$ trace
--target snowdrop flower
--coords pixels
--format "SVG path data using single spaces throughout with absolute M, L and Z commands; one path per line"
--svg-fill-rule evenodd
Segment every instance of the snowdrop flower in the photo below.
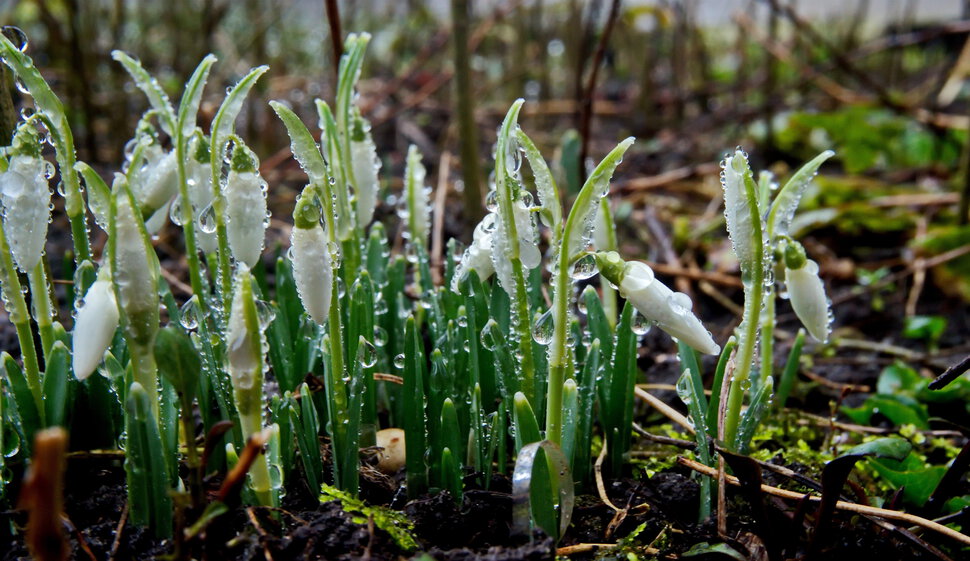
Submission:
M 51 193 L 48 182 L 49 164 L 41 157 L 39 140 L 33 125 L 27 124 L 18 128 L 7 171 L 0 174 L 0 200 L 3 206 L 3 225 L 14 260 L 21 271 L 26 272 L 33 270 L 40 261 L 44 248 L 50 216 Z
M 113 275 L 116 286 L 119 306 L 126 314 L 128 335 L 133 341 L 143 345 L 153 344 L 159 321 L 158 280 L 158 265 L 157 258 L 139 227 L 141 218 L 137 216 L 127 196 L 122 191 L 117 194 L 114 235 L 114 268 Z M 124 181 L 124 177 L 118 174 L 116 181 Z
M 371 136 L 369 123 L 360 116 L 356 114 L 350 146 L 352 169 L 355 181 L 354 185 L 357 210 L 357 221 L 359 226 L 363 227 L 370 223 L 373 218 L 379 184 L 378 172 L 382 166 L 376 152 L 376 147 Z
M 492 237 L 496 218 L 494 213 L 488 213 L 475 228 L 473 240 L 470 246 L 465 250 L 453 276 L 451 288 L 456 293 L 460 292 L 460 285 L 470 271 L 474 270 L 482 281 L 488 279 L 495 271 L 492 259 L 492 248 L 493 242 Z
M 250 271 L 245 265 L 241 265 L 236 275 L 235 289 L 230 314 L 227 333 L 228 351 L 227 355 L 228 371 L 234 387 L 239 392 L 252 389 L 262 371 L 263 363 L 262 343 L 255 311 L 255 303 L 252 292 Z
M 722 164 L 721 180 L 724 193 L 725 215 L 729 235 L 735 252 L 743 269 L 759 265 L 754 264 L 756 252 L 754 245 L 754 220 L 760 220 L 760 217 L 752 213 L 745 193 L 747 181 L 753 181 L 748 164 L 747 155 L 738 148 L 733 155 L 726 157 Z
M 178 184 L 177 161 L 174 151 L 165 153 L 158 145 L 154 144 L 146 148 L 144 156 L 146 163 L 143 170 L 139 172 L 132 184 L 133 193 L 138 204 L 144 213 L 153 214 L 167 206 L 178 193 Z
M 102 266 L 97 280 L 88 290 L 84 297 L 82 306 L 78 309 L 72 334 L 73 370 L 75 377 L 79 380 L 84 380 L 93 372 L 101 361 L 112 340 L 119 323 L 119 313 L 111 278 L 107 267 Z
M 215 252 L 218 247 L 216 230 L 217 224 L 215 213 L 212 205 L 214 198 L 211 175 L 209 145 L 205 138 L 200 135 L 193 138 L 194 157 L 189 158 L 186 168 L 187 183 L 190 201 L 194 209 L 199 209 L 197 218 L 198 226 L 195 230 L 196 241 L 203 253 L 208 254 Z
M 704 354 L 717 354 L 721 349 L 714 341 L 710 333 L 691 311 L 692 302 L 686 294 L 675 292 L 656 279 L 652 269 L 646 264 L 636 261 L 624 262 L 616 252 L 596 253 L 601 274 L 618 287 L 620 294 L 630 302 L 641 315 L 664 331 Z
M 268 221 L 267 217 L 266 184 L 257 172 L 255 158 L 249 149 L 237 142 L 233 151 L 231 167 L 227 180 L 225 194 L 227 205 L 227 225 L 229 246 L 234 258 L 250 267 L 255 266 L 262 252 Z
M 312 194 L 312 189 L 308 187 L 298 200 L 294 212 L 294 227 L 291 233 L 291 247 L 289 252 L 298 293 L 306 313 L 318 324 L 323 325 L 327 320 L 331 301 L 333 284 L 333 265 L 325 233 L 320 221 L 320 210 Z
M 826 296 L 824 286 L 819 276 L 817 263 L 806 258 L 804 250 L 798 243 L 789 243 L 785 249 L 785 279 L 791 304 L 797 316 L 807 330 L 817 341 L 824 342 L 828 340 L 830 329 L 830 303 Z
M 431 189 L 425 185 L 426 170 L 421 161 L 422 156 L 416 145 L 411 145 L 408 150 L 405 174 L 405 192 L 407 213 L 405 217 L 410 230 L 405 234 L 411 236 L 410 243 L 419 244 L 426 247 L 430 233 L 431 221 L 430 216 L 431 212 L 430 197 Z

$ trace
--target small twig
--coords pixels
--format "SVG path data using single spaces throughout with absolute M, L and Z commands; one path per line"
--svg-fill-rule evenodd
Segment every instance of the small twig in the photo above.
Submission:
M 661 274 L 679 277 L 684 277 L 693 280 L 705 281 L 726 286 L 740 288 L 743 286 L 739 277 L 711 271 L 704 271 L 697 269 L 690 269 L 676 268 L 667 264 L 645 261 L 654 271 Z
M 375 381 L 383 381 L 393 383 L 399 385 L 403 385 L 403 379 L 402 377 L 387 373 L 381 373 L 375 372 L 373 375 Z
M 836 504 L 836 509 L 889 520 L 895 520 L 936 532 L 966 545 L 970 545 L 970 536 L 961 533 L 927 519 L 907 513 L 852 503 L 839 500 Z M 795 492 L 768 485 L 762 483 L 761 488 L 762 492 L 787 499 L 819 502 L 821 497 L 814 495 Z M 717 476 L 718 470 L 711 468 L 700 463 L 683 457 L 678 457 L 678 463 L 690 469 L 711 477 Z M 739 480 L 733 476 L 725 475 L 724 479 L 728 484 L 740 486 Z
M 647 440 L 660 444 L 678 447 L 679 448 L 692 450 L 697 448 L 696 442 L 685 440 L 659 435 L 654 434 L 647 431 L 638 424 L 634 422 L 633 425 L 634 430 L 642 437 Z
M 958 363 L 951 366 L 939 376 L 928 384 L 930 390 L 937 390 L 942 389 L 955 380 L 970 369 L 970 354 Z
M 191 286 L 190 286 L 179 279 L 172 273 L 168 271 L 163 267 L 160 270 L 161 274 L 169 284 L 171 288 L 176 289 L 180 292 L 190 297 L 193 293 Z
M 622 510 L 616 506 L 610 499 L 606 493 L 604 481 L 602 475 L 602 468 L 607 452 L 607 445 L 605 439 L 602 448 L 594 464 L 594 477 L 597 490 L 600 500 L 612 509 L 615 513 L 619 513 Z
M 673 247 L 672 243 L 663 226 L 660 222 L 653 207 L 648 205 L 644 210 L 643 216 L 648 230 L 651 236 L 660 248 L 665 261 L 675 272 L 675 284 L 678 291 L 685 293 L 693 298 L 690 284 L 687 278 L 681 274 L 685 269 Z
M 246 507 L 245 511 L 251 524 L 262 539 L 262 545 L 266 561 L 274 561 L 270 550 L 267 543 L 265 543 L 265 539 L 269 537 L 269 535 L 262 527 L 258 520 L 252 507 Z
M 913 274 L 913 282 L 905 304 L 904 311 L 906 317 L 909 318 L 915 316 L 919 297 L 925 284 L 926 274 L 926 259 L 918 254 L 914 259 L 912 264 Z M 927 233 L 928 222 L 925 215 L 919 215 L 915 236 L 917 240 L 924 238 Z
M 636 396 L 644 400 L 651 406 L 667 417 L 676 424 L 679 425 L 691 434 L 695 434 L 695 429 L 686 417 L 659 399 L 638 387 L 635 387 L 634 391 Z
M 126 501 L 123 508 L 118 524 L 115 531 L 115 536 L 112 543 L 107 561 L 114 561 L 115 558 L 120 546 L 121 540 L 128 516 L 129 512 L 129 503 Z
M 696 176 L 705 176 L 717 174 L 720 168 L 718 164 L 707 163 L 673 169 L 655 176 L 639 177 L 619 182 L 612 188 L 612 192 L 621 195 L 658 188 Z
M 835 382 L 808 370 L 800 370 L 801 373 L 811 380 L 823 386 L 840 391 L 848 391 L 852 393 L 867 393 L 871 392 L 871 387 L 867 385 L 863 385 L 844 383 Z

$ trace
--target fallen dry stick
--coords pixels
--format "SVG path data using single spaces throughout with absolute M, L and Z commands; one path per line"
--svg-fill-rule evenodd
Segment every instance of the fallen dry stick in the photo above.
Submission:
M 839 500 L 836 504 L 836 509 L 847 511 L 883 519 L 900 521 L 939 533 L 965 545 L 970 545 L 970 537 L 933 521 L 903 512 L 861 505 Z M 807 500 L 819 503 L 821 497 L 814 495 L 800 493 L 762 484 L 761 488 L 762 492 L 779 497 L 796 500 Z M 711 477 L 717 477 L 717 470 L 683 457 L 678 457 L 678 463 L 690 469 Z M 728 475 L 724 477 L 730 485 L 740 486 L 740 482 L 736 477 Z
M 672 421 L 685 429 L 691 434 L 695 434 L 694 427 L 686 417 L 659 399 L 639 387 L 635 387 L 635 395 L 645 401 L 650 405 L 666 416 Z

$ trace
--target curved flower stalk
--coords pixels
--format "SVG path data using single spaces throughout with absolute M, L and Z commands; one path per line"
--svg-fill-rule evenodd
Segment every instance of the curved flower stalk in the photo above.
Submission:
M 41 146 L 33 124 L 25 123 L 18 128 L 7 170 L 0 174 L 0 200 L 3 206 L 3 225 L 14 260 L 21 272 L 31 272 L 40 262 L 44 250 L 51 213 L 51 193 L 48 181 L 52 168 L 41 156 Z
M 379 172 L 381 165 L 370 131 L 370 124 L 355 109 L 353 131 L 351 135 L 350 148 L 354 189 L 356 204 L 358 227 L 363 228 L 373 220 L 379 186 Z
M 159 310 L 158 291 L 159 263 L 143 223 L 137 211 L 137 205 L 123 175 L 116 174 L 113 190 L 113 206 L 109 226 L 109 248 L 115 292 L 132 360 L 134 380 L 147 389 L 152 402 L 152 409 L 156 419 L 159 408 L 158 392 L 150 390 L 157 387 L 157 367 L 154 357 L 154 341 L 159 328 Z
M 711 334 L 691 311 L 692 305 L 690 297 L 683 293 L 675 292 L 655 278 L 653 270 L 647 264 L 637 261 L 624 262 L 616 252 L 596 253 L 597 263 L 601 274 L 618 288 L 620 295 L 626 299 L 649 321 L 667 333 L 704 354 L 719 354 L 720 348 L 713 339 Z
M 110 344 L 119 323 L 119 313 L 112 280 L 108 267 L 102 266 L 95 283 L 90 287 L 83 300 L 83 304 L 78 308 L 72 334 L 72 362 L 74 375 L 79 380 L 84 380 L 97 368 Z
M 246 441 L 263 430 L 263 375 L 265 367 L 264 353 L 264 343 L 252 288 L 252 278 L 248 268 L 243 264 L 238 269 L 226 336 L 227 344 L 227 368 L 233 388 L 233 394 L 240 420 L 242 435 Z M 272 505 L 272 489 L 268 461 L 265 454 L 260 454 L 252 466 L 250 473 L 251 486 L 261 504 Z
M 268 225 L 268 215 L 266 199 L 267 188 L 266 183 L 258 173 L 255 155 L 238 140 L 232 154 L 231 167 L 226 184 L 225 191 L 227 202 L 227 225 L 229 246 L 235 259 L 251 267 L 255 266 L 263 250 L 265 231 Z
M 827 342 L 829 334 L 831 319 L 830 304 L 825 292 L 824 286 L 819 276 L 817 263 L 806 258 L 804 250 L 798 242 L 790 242 L 785 249 L 785 281 L 793 310 L 808 332 L 817 340 L 821 342 Z
M 294 212 L 294 227 L 291 233 L 291 247 L 289 255 L 292 262 L 294 278 L 299 296 L 306 312 L 321 327 L 327 321 L 330 308 L 333 285 L 333 264 L 325 232 L 321 224 L 321 214 L 311 186 L 307 186 L 297 202 Z

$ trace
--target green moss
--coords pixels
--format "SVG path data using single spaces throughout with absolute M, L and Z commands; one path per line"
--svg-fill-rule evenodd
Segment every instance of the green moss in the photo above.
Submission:
M 413 523 L 400 512 L 384 507 L 366 505 L 363 501 L 327 484 L 323 484 L 321 488 L 320 502 L 327 502 L 338 501 L 345 512 L 352 515 L 352 522 L 359 524 L 367 524 L 369 519 L 372 519 L 375 526 L 387 532 L 399 547 L 408 552 L 417 550 L 419 546 L 413 535 Z

